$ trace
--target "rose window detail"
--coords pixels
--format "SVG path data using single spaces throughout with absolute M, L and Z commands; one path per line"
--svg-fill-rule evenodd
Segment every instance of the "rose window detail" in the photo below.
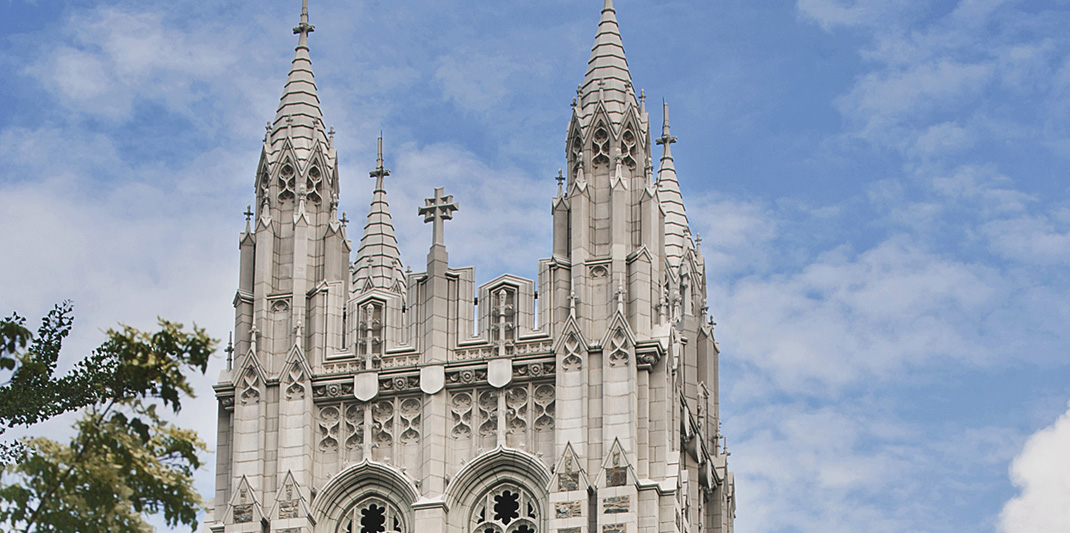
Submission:
M 539 504 L 529 492 L 515 484 L 504 484 L 496 487 L 482 496 L 474 503 L 470 533 L 536 533 L 540 519 Z
M 377 498 L 367 498 L 345 512 L 340 520 L 338 533 L 407 533 L 404 517 L 398 508 L 384 500 Z

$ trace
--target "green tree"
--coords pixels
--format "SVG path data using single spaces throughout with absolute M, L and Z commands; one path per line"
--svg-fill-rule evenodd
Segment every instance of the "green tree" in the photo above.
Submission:
M 202 500 L 192 488 L 192 473 L 202 464 L 199 454 L 206 449 L 193 431 L 178 428 L 162 419 L 158 408 L 178 413 L 183 397 L 194 395 L 185 373 L 190 370 L 204 372 L 215 342 L 194 325 L 192 332 L 185 332 L 181 324 L 159 320 L 159 331 L 149 334 L 124 326 L 108 332 L 108 340 L 63 376 L 54 376 L 62 341 L 69 333 L 73 320 L 69 302 L 57 306 L 44 318 L 35 338 L 26 333 L 23 318 L 14 315 L 0 323 L 0 367 L 12 371 L 9 381 L 0 386 L 0 430 L 15 425 L 30 425 L 72 410 L 85 408 L 68 445 L 43 438 L 24 439 L 0 478 L 0 523 L 22 532 L 69 531 L 151 531 L 143 516 L 160 512 L 168 525 L 196 527 Z

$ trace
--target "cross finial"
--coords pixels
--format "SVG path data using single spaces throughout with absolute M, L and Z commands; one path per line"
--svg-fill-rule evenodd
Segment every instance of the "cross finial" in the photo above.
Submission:
M 616 292 L 617 304 L 617 308 L 619 312 L 624 312 L 624 302 L 626 293 L 624 287 L 623 280 L 623 276 L 619 281 L 618 288 Z
M 247 209 L 243 213 L 246 219 L 246 222 L 249 222 L 254 214 L 251 209 L 251 205 L 247 205 Z
M 669 121 L 668 104 L 663 101 L 663 110 L 664 114 L 663 127 L 663 136 L 656 140 L 656 144 L 664 146 L 667 150 L 671 144 L 677 142 L 677 138 L 671 135 Z
M 300 21 L 299 25 L 293 29 L 293 33 L 301 35 L 302 39 L 307 38 L 307 34 L 314 31 L 314 27 L 308 21 L 308 0 L 303 0 Z
M 376 178 L 376 190 L 380 190 L 384 188 L 383 178 L 390 175 L 390 170 L 384 168 L 383 147 L 383 139 L 382 134 L 378 137 L 377 160 L 377 165 L 375 170 L 369 173 L 370 177 Z
M 334 127 L 333 124 L 328 132 L 330 142 L 333 146 L 333 142 L 334 138 L 336 132 Z
M 343 227 L 347 225 L 349 221 L 346 215 L 346 211 L 343 211 L 340 221 Z
M 452 213 L 458 209 L 458 204 L 453 201 L 452 195 L 445 195 L 443 187 L 435 188 L 434 197 L 425 199 L 425 205 L 420 207 L 418 213 L 424 216 L 424 223 L 433 222 L 433 245 L 444 245 L 444 221 L 452 219 Z
M 604 78 L 599 78 L 598 83 L 599 97 L 599 101 L 605 102 L 605 87 L 606 83 Z
M 558 174 L 554 179 L 557 181 L 558 187 L 558 196 L 561 196 L 563 193 L 563 183 L 567 178 L 563 175 L 562 171 L 559 167 Z

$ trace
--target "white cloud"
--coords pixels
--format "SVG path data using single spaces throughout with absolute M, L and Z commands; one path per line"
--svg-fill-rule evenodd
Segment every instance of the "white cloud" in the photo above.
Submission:
M 1005 504 L 1000 515 L 1000 530 L 1006 533 L 1062 533 L 1070 530 L 1070 482 L 1070 409 L 1050 426 L 1035 433 L 1026 443 L 1020 454 L 1014 460 L 1010 469 L 1011 480 L 1021 491 Z
M 140 99 L 165 103 L 172 111 L 187 113 L 191 103 L 206 96 L 197 84 L 231 72 L 238 59 L 224 33 L 211 32 L 202 27 L 195 31 L 185 32 L 165 23 L 161 14 L 146 12 L 125 12 L 110 7 L 95 10 L 75 12 L 69 20 L 70 42 L 45 51 L 44 55 L 26 67 L 27 72 L 34 76 L 68 108 L 77 112 L 117 120 L 129 118 L 134 106 Z
M 903 9 L 907 3 L 899 0 L 798 0 L 796 6 L 801 15 L 806 18 L 818 23 L 823 29 L 830 30 L 839 26 L 849 26 L 870 25 L 882 21 L 887 22 L 889 18 Z
M 785 391 L 829 395 L 867 379 L 885 380 L 898 376 L 903 369 L 936 362 L 953 361 L 968 364 L 984 363 L 993 353 L 980 339 L 986 312 L 1006 294 L 1006 283 L 990 268 L 967 264 L 926 252 L 905 236 L 897 236 L 857 255 L 842 247 L 826 253 L 796 273 L 745 278 L 730 288 L 722 303 L 721 319 L 732 326 L 721 334 L 721 342 L 742 361 Z

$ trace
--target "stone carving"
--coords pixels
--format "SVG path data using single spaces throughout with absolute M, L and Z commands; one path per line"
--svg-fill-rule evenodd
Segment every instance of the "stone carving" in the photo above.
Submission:
M 506 431 L 511 434 L 522 434 L 526 432 L 527 428 L 528 400 L 528 393 L 526 385 L 511 387 L 506 393 Z
M 313 386 L 313 397 L 316 399 L 331 399 L 343 397 L 351 397 L 353 394 L 353 384 L 350 380 L 349 382 L 333 383 L 321 384 Z
M 260 382 L 259 376 L 253 367 L 249 366 L 243 374 L 241 380 L 241 386 L 242 390 L 241 397 L 241 403 L 248 404 L 259 402 L 261 394 L 259 390 Z
M 345 410 L 345 418 L 346 424 L 345 428 L 347 436 L 345 442 L 345 446 L 347 450 L 358 450 L 362 451 L 364 440 L 364 413 L 366 404 L 362 403 L 351 403 L 346 405 Z
M 480 420 L 483 421 L 479 428 L 479 436 L 491 436 L 496 435 L 497 431 L 498 401 L 497 402 L 498 391 L 494 390 L 484 390 L 479 395 L 479 408 Z
M 565 356 L 562 361 L 562 370 L 566 372 L 581 370 L 582 366 L 582 359 L 580 355 L 580 342 L 578 338 L 574 333 L 570 333 L 564 343 Z
M 626 524 L 620 523 L 615 524 L 607 524 L 603 525 L 602 529 L 602 533 L 627 533 Z
M 415 444 L 419 442 L 420 434 L 419 432 L 422 407 L 420 400 L 416 398 L 406 398 L 400 400 L 399 413 L 400 417 L 398 429 L 400 431 L 399 440 L 402 445 Z
M 285 393 L 285 398 L 289 400 L 300 399 L 305 399 L 304 371 L 299 364 L 292 364 L 284 379 Z
M 380 391 L 397 391 L 399 392 L 419 388 L 419 378 L 417 374 L 410 376 L 381 377 L 379 384 Z
M 610 338 L 609 357 L 609 364 L 611 367 L 624 366 L 628 364 L 629 357 L 628 348 L 628 339 L 622 330 L 618 328 Z
M 372 431 L 372 440 L 375 446 L 384 449 L 389 449 L 393 443 L 394 408 L 393 399 L 376 402 L 373 404 L 372 411 L 373 424 Z
M 321 408 L 318 415 L 317 420 L 319 440 L 318 447 L 321 452 L 327 453 L 337 451 L 338 447 L 339 424 L 340 418 L 339 407 L 331 405 Z
M 547 384 L 543 384 L 536 387 L 532 396 L 533 404 L 533 415 L 535 419 L 533 426 L 535 431 L 553 431 L 555 423 L 555 390 L 553 385 Z
M 472 411 L 473 405 L 471 392 L 460 392 L 451 394 L 450 405 L 452 420 L 451 436 L 455 439 L 467 439 L 471 438 L 472 430 L 471 426 L 472 422 Z

